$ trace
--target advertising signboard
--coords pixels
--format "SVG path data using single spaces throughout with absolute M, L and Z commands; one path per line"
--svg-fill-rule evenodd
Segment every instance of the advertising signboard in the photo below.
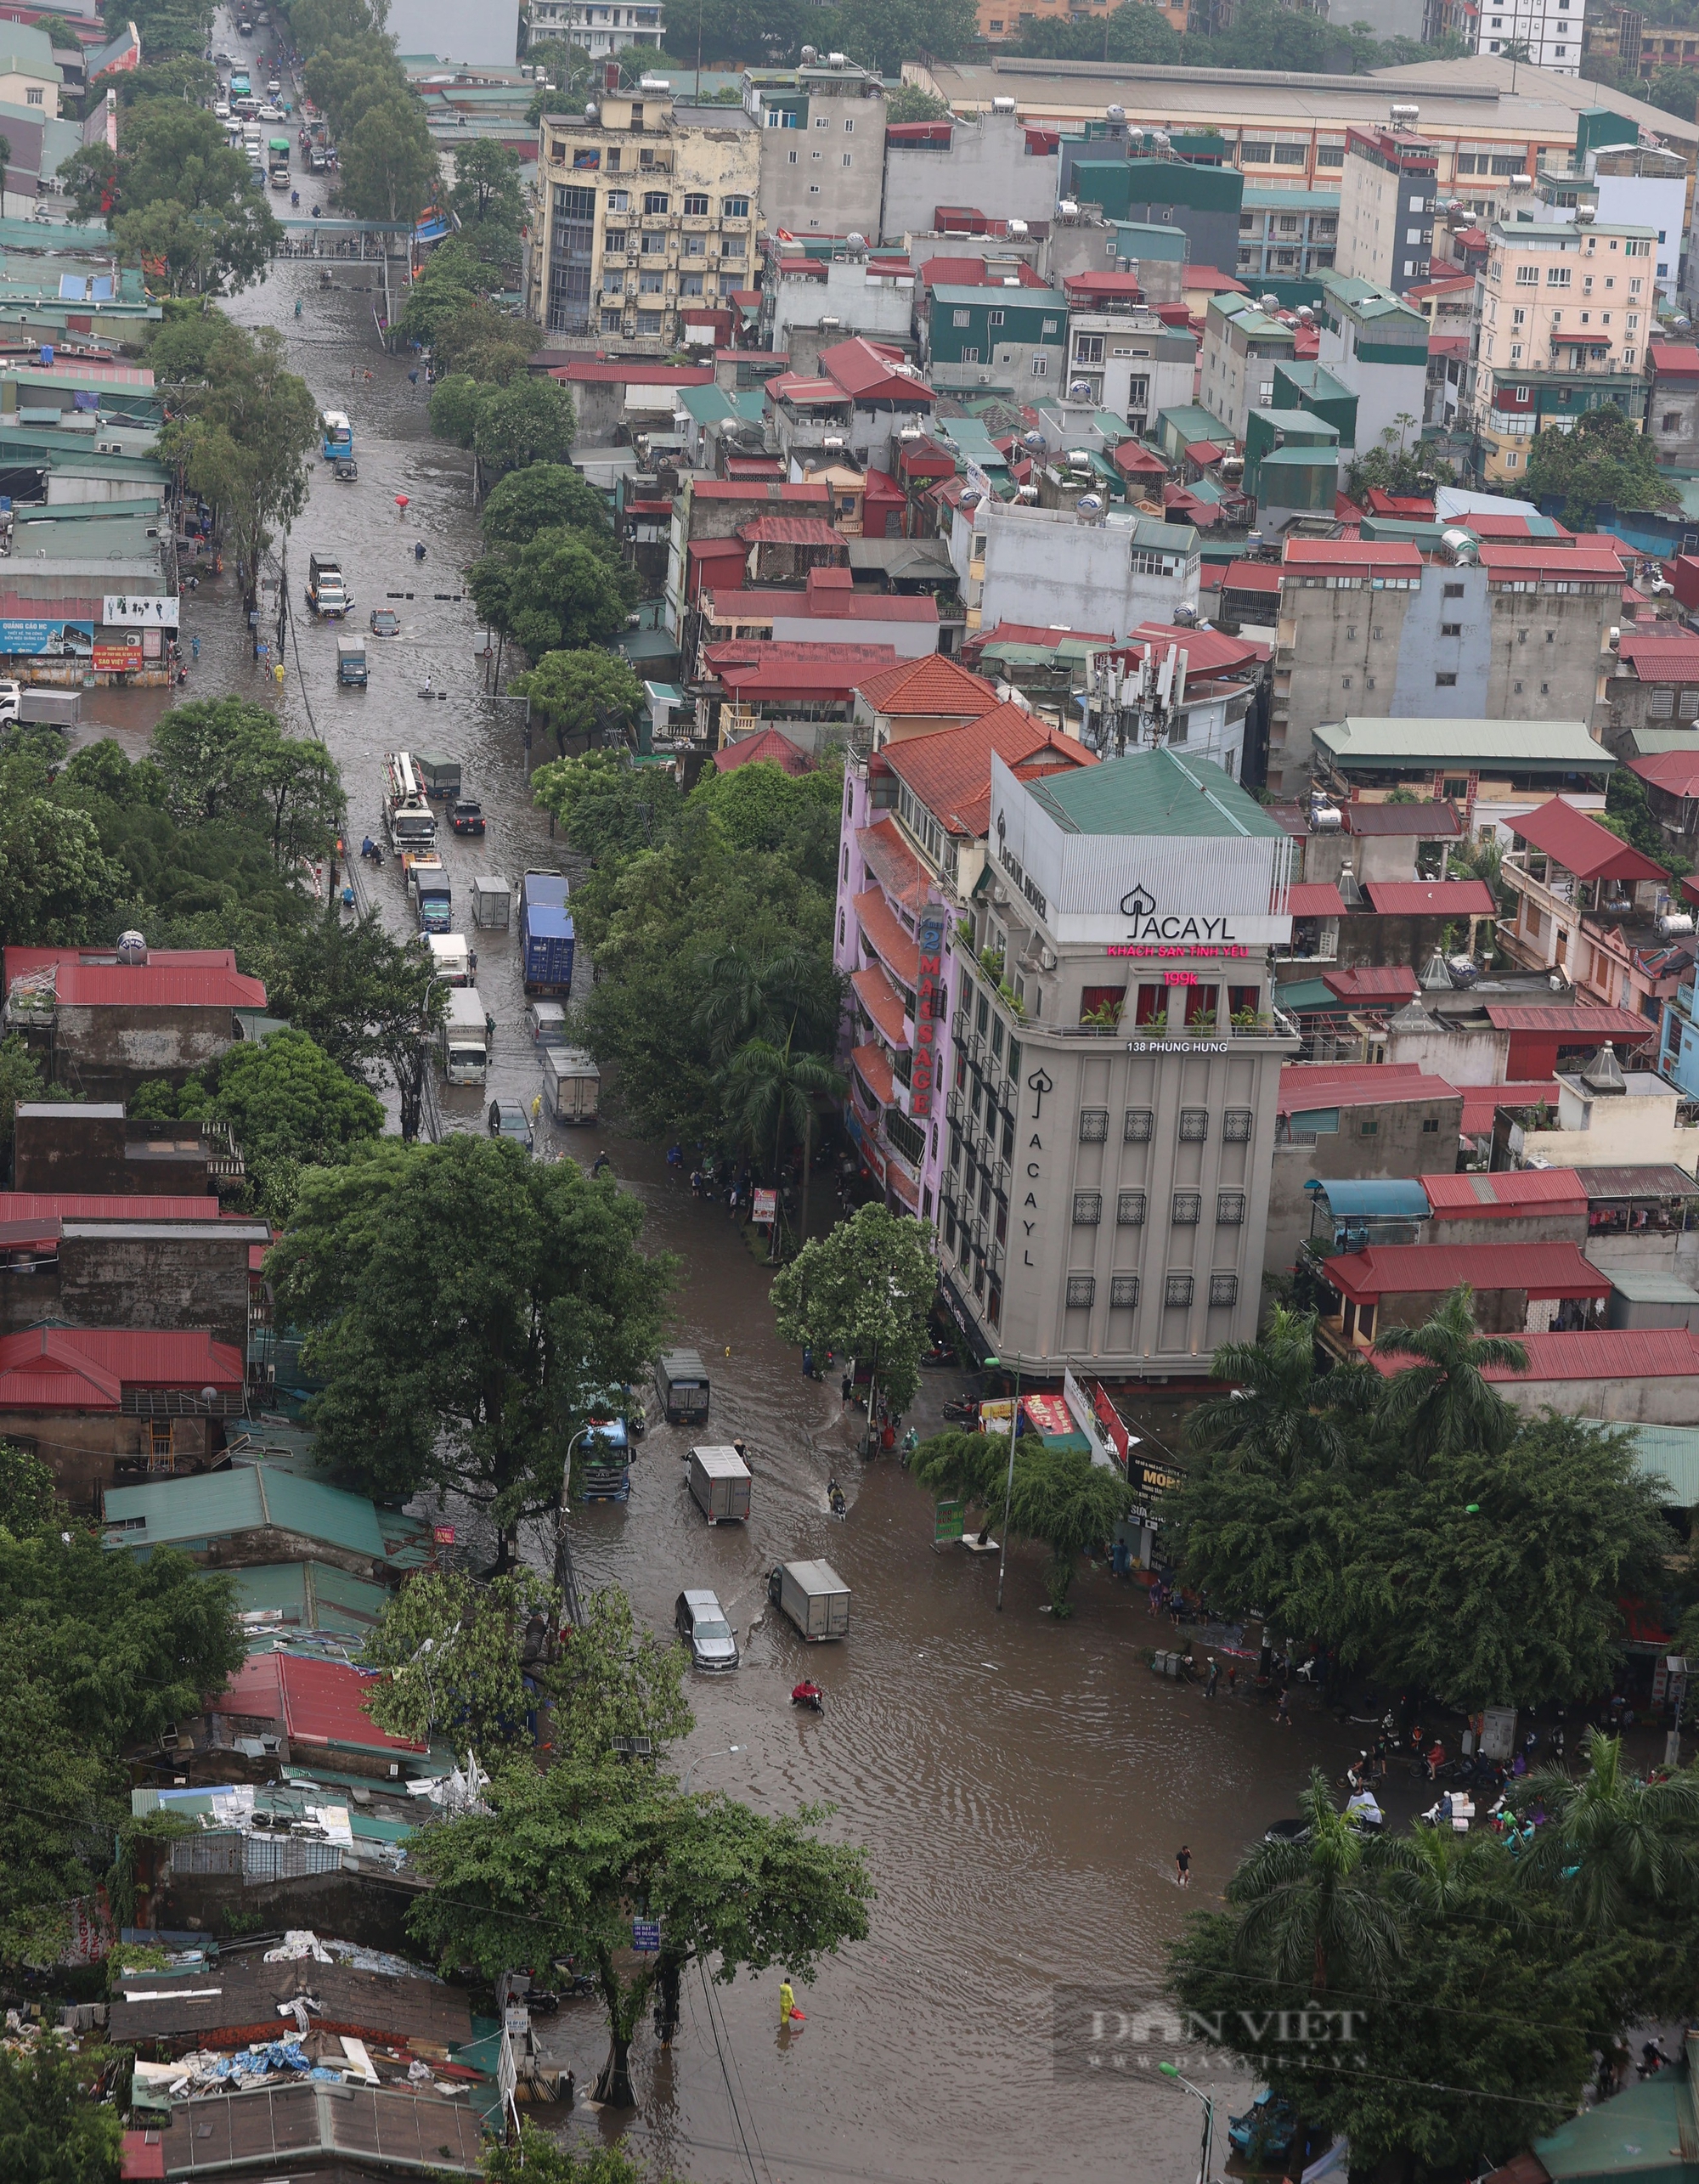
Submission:
M 0 617 L 0 654 L 15 657 L 91 657 L 93 646 L 93 624 L 86 622 L 72 623 L 54 620 Z

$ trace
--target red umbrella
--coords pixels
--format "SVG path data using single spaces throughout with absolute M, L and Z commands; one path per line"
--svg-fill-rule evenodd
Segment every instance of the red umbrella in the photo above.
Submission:
M 403 494 L 398 494 L 394 497 L 398 511 L 404 511 L 409 504 L 409 496 Z

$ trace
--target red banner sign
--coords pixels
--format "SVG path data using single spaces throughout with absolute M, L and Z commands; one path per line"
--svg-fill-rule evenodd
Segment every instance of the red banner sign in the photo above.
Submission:
M 95 641 L 93 646 L 93 666 L 96 672 L 127 672 L 141 668 L 143 658 L 139 632 L 127 640 L 116 642 Z
M 1094 1383 L 1092 1386 L 1092 1405 L 1094 1412 L 1124 1469 L 1127 1462 L 1130 1442 L 1128 1431 L 1101 1385 Z

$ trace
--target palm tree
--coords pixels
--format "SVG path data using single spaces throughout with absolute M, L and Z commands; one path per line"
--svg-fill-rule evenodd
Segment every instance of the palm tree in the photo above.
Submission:
M 1316 1315 L 1277 1306 L 1263 1335 L 1256 1342 L 1224 1344 L 1213 1354 L 1212 1377 L 1233 1384 L 1231 1393 L 1200 1403 L 1189 1421 L 1188 1439 L 1199 1452 L 1217 1451 L 1235 1458 L 1237 1468 L 1270 1468 L 1289 1483 L 1300 1470 L 1326 1467 L 1345 1458 L 1352 1442 L 1346 1421 L 1368 1409 L 1376 1378 L 1366 1366 L 1343 1363 L 1325 1374 L 1317 1372 L 1314 1336 Z
M 1384 1329 L 1373 1345 L 1376 1356 L 1408 1358 L 1415 1362 L 1388 1380 L 1380 1414 L 1419 1468 L 1434 1453 L 1453 1454 L 1473 1449 L 1495 1453 L 1507 1445 L 1517 1425 L 1517 1414 L 1482 1376 L 1487 1368 L 1526 1371 L 1528 1360 L 1525 1346 L 1510 1337 L 1477 1335 L 1472 1314 L 1472 1292 L 1466 1284 L 1452 1291 L 1425 1323 L 1415 1329 L 1396 1326 Z
M 697 1030 L 708 1038 L 712 1059 L 723 1067 L 742 1044 L 756 1037 L 775 1044 L 793 1034 L 799 1018 L 820 1039 L 828 1038 L 834 1024 L 822 1020 L 819 957 L 804 947 L 793 947 L 764 958 L 736 942 L 698 957 L 695 968 L 701 991 L 694 1018 Z
M 1621 1740 L 1595 1728 L 1588 1737 L 1588 1771 L 1577 1781 L 1555 1767 L 1544 1769 L 1527 1780 L 1516 1801 L 1524 1809 L 1542 1803 L 1549 1817 L 1518 1859 L 1519 1872 L 1530 1882 L 1546 1883 L 1559 1890 L 1571 1904 L 1576 1924 L 1603 1933 L 1628 1922 L 1635 1910 L 1665 1908 L 1699 1882 L 1699 1774 L 1685 1769 L 1660 1781 L 1643 1781 L 1623 1764 Z
M 1332 1981 L 1356 1992 L 1379 1987 L 1404 1952 L 1404 1911 L 1413 1854 L 1408 1842 L 1369 1831 L 1335 1807 L 1324 1775 L 1318 1768 L 1298 1803 L 1308 1826 L 1296 1837 L 1264 1839 L 1243 1861 L 1227 1887 L 1227 1902 L 1241 1915 L 1234 1948 L 1242 1962 L 1264 1969 L 1276 1981 L 1322 1996 Z
M 785 1131 L 787 1126 L 802 1141 L 803 1160 L 800 1233 L 806 1239 L 811 1143 L 819 1098 L 840 1098 L 846 1088 L 844 1077 L 824 1056 L 796 1050 L 793 1024 L 782 1047 L 762 1036 L 749 1039 L 740 1047 L 721 1075 L 729 1114 L 742 1137 L 761 1151 L 771 1138 L 773 1181 L 778 1185 Z M 778 1232 L 776 1220 L 773 1233 L 775 1247 Z

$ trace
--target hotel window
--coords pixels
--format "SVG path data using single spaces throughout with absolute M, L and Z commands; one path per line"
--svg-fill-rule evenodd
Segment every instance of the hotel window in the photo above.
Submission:
M 1102 1219 L 1102 1194 L 1095 1191 L 1081 1191 L 1074 1193 L 1072 1220 L 1075 1225 L 1098 1225 Z
M 1218 1191 L 1216 1217 L 1217 1225 L 1243 1225 L 1245 1217 L 1246 1194 L 1240 1190 Z
M 1209 1301 L 1211 1306 L 1232 1306 L 1238 1301 L 1239 1278 L 1236 1273 L 1214 1273 L 1210 1277 Z
M 1139 1278 L 1135 1274 L 1112 1274 L 1110 1278 L 1110 1308 L 1132 1308 L 1137 1305 L 1139 1298 Z
M 1201 1215 L 1201 1193 L 1188 1190 L 1174 1192 L 1171 1201 L 1171 1219 L 1174 1226 L 1199 1226 Z
M 669 196 L 666 192 L 645 192 L 642 209 L 645 216 L 659 217 L 668 215 L 669 209 Z
M 1234 1109 L 1227 1110 L 1223 1118 L 1223 1140 L 1228 1143 L 1249 1143 L 1253 1134 L 1254 1117 L 1252 1110 Z
M 1150 1142 L 1154 1132 L 1154 1112 L 1148 1109 L 1131 1108 L 1126 1110 L 1124 1120 L 1124 1142 L 1131 1143 Z
M 709 209 L 709 199 L 705 194 L 686 193 L 683 199 L 682 209 L 685 217 L 708 217 Z
M 1076 1273 L 1067 1276 L 1065 1298 L 1067 1306 L 1071 1309 L 1089 1308 L 1094 1301 L 1095 1290 L 1095 1278 L 1088 1273 Z
M 1165 1304 L 1171 1306 L 1189 1306 L 1194 1300 L 1194 1277 L 1189 1273 L 1170 1273 L 1165 1278 Z
M 1178 1139 L 1183 1143 L 1201 1143 L 1206 1141 L 1208 1134 L 1208 1114 L 1205 1109 L 1189 1107 L 1180 1109 Z
M 1079 1118 L 1078 1137 L 1081 1143 L 1103 1143 L 1107 1142 L 1108 1110 L 1101 1109 L 1081 1109 Z
M 749 217 L 749 200 L 743 196 L 735 196 L 723 199 L 721 207 L 721 217 L 727 219 L 742 219 Z
M 1120 1192 L 1117 1196 L 1117 1224 L 1122 1226 L 1143 1226 L 1147 1213 L 1147 1195 L 1143 1191 L 1129 1190 Z

